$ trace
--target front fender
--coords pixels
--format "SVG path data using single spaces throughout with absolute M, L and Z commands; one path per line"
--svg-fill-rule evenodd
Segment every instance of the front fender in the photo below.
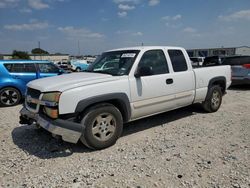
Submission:
M 84 111 L 89 107 L 93 105 L 98 103 L 107 102 L 112 104 L 116 106 L 121 112 L 123 116 L 125 122 L 126 122 L 130 119 L 131 115 L 131 111 L 130 104 L 128 97 L 125 93 L 111 93 L 109 94 L 105 94 L 88 98 L 82 100 L 78 102 L 75 112 L 76 113 L 80 113 Z

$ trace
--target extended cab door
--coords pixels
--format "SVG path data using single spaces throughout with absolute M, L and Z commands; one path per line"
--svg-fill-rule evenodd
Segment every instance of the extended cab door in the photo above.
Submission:
M 137 67 L 135 74 L 138 74 L 139 71 L 143 74 L 135 76 L 130 76 L 129 79 L 131 92 L 132 108 L 132 119 L 136 119 L 145 116 L 151 115 L 157 113 L 166 111 L 175 107 L 175 94 L 176 90 L 175 86 L 175 82 L 172 75 L 169 71 L 169 67 L 163 49 L 157 49 L 155 50 L 151 50 L 144 52 Z
M 195 78 L 191 63 L 187 54 L 184 50 L 178 49 L 168 49 L 167 51 L 169 60 L 171 63 L 171 77 L 173 80 L 173 87 L 175 91 L 175 106 L 176 108 L 189 105 L 193 103 L 195 95 Z
M 141 58 L 136 71 L 134 77 L 129 77 L 130 81 L 132 106 L 132 119 L 135 119 L 170 110 L 180 107 L 189 105 L 193 102 L 195 94 L 195 82 L 194 73 L 191 66 L 190 62 L 187 62 L 188 59 L 186 52 L 184 56 L 183 49 L 165 49 L 164 52 L 161 48 L 157 50 L 151 50 L 144 52 Z M 142 76 L 135 76 L 142 69 L 144 73 Z

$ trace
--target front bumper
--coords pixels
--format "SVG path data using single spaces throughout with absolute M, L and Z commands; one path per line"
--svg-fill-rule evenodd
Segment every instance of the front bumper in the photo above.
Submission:
M 28 124 L 24 122 L 30 122 L 34 121 L 39 125 L 48 131 L 55 135 L 61 136 L 63 140 L 72 143 L 77 143 L 82 134 L 83 128 L 81 124 L 72 121 L 60 119 L 57 119 L 53 120 L 44 115 L 36 113 L 31 112 L 24 107 L 23 107 L 20 112 L 20 123 L 23 124 Z

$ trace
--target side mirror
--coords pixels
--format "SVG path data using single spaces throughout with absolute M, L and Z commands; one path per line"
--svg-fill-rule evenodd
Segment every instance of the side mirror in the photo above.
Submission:
M 140 67 L 138 68 L 136 74 L 135 72 L 135 77 L 138 78 L 142 76 L 148 76 L 153 75 L 153 71 L 152 71 L 151 67 L 147 66 L 142 66 L 144 67 Z

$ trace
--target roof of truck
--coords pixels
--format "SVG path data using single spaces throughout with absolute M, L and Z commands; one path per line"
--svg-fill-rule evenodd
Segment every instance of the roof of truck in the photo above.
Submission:
M 128 50 L 145 50 L 160 49 L 166 48 L 169 49 L 183 49 L 182 47 L 170 46 L 137 46 L 133 47 L 129 47 L 121 48 L 116 49 L 108 50 L 109 53 L 109 51 L 113 51 Z

